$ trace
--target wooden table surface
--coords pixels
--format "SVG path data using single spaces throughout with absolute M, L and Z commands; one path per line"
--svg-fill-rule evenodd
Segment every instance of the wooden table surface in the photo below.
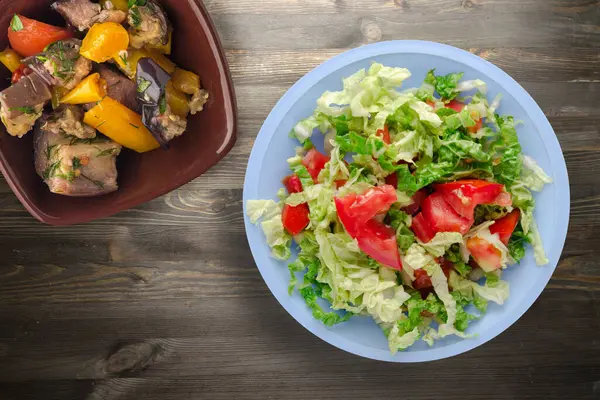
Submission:
M 239 108 L 239 139 L 233 151 L 213 170 L 177 191 L 139 207 L 98 222 L 67 228 L 44 227 L 26 213 L 4 181 L 0 179 L 0 399 L 175 400 L 198 399 L 334 399 L 600 399 L 600 69 L 600 3 L 594 0 L 209 0 L 205 1 L 221 36 L 236 86 Z M 407 365 L 377 362 L 353 356 L 324 343 L 300 326 L 279 306 L 259 275 L 247 245 L 242 218 L 242 186 L 248 156 L 258 130 L 274 104 L 294 82 L 317 65 L 342 51 L 368 43 L 392 39 L 425 39 L 459 46 L 490 60 L 514 77 L 537 101 L 552 123 L 566 156 L 571 183 L 572 204 L 569 234 L 560 265 L 542 296 L 517 323 L 494 340 L 466 354 L 434 363 Z

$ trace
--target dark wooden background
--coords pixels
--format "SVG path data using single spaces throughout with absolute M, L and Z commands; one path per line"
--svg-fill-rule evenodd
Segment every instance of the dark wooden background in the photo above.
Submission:
M 4 181 L 0 179 L 0 399 L 173 400 L 202 399 L 388 399 L 600 399 L 600 17 L 600 3 L 594 0 L 209 0 L 206 4 L 222 37 L 235 81 L 239 105 L 239 141 L 229 156 L 211 172 L 178 190 L 142 206 L 98 222 L 67 228 L 43 227 L 26 213 Z M 540 104 L 556 131 L 568 162 L 572 195 L 571 224 L 564 253 L 554 277 L 538 301 L 514 326 L 486 345 L 456 358 L 427 364 L 397 365 L 365 360 L 336 349 L 308 333 L 281 308 L 262 281 L 249 251 L 242 222 L 242 186 L 248 155 L 261 124 L 276 101 L 301 76 L 325 60 L 351 47 L 388 39 L 422 39 L 442 42 L 470 50 L 494 63 L 516 78 Z

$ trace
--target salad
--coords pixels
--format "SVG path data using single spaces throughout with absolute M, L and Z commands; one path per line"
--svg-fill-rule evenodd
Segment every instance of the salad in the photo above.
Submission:
M 295 156 L 289 159 L 290 172 L 278 194 L 279 200 L 249 200 L 246 208 L 250 221 L 261 224 L 274 258 L 290 260 L 293 242 L 298 246 L 298 255 L 288 266 L 291 276 L 289 294 L 298 289 L 315 318 L 329 326 L 346 321 L 356 315 L 370 315 L 383 330 L 392 353 L 405 349 L 421 339 L 431 345 L 438 339 L 451 335 L 467 338 L 467 325 L 485 314 L 489 301 L 502 305 L 509 296 L 509 283 L 501 279 L 503 270 L 519 262 L 525 256 L 526 246 L 531 246 L 538 266 L 548 263 L 533 215 L 535 204 L 531 191 L 539 191 L 552 180 L 533 159 L 522 153 L 513 117 L 496 113 L 501 100 L 499 96 L 490 103 L 486 97 L 486 83 L 480 80 L 462 80 L 462 72 L 437 77 L 434 70 L 429 71 L 421 87 L 399 91 L 402 82 L 412 75 L 408 70 L 373 63 L 368 70 L 362 70 L 343 80 L 343 91 L 324 93 L 318 100 L 314 114 L 296 125 L 290 134 L 300 142 Z M 311 139 L 316 129 L 324 134 L 324 153 L 315 148 Z M 332 311 L 325 310 L 321 298 L 330 304 Z

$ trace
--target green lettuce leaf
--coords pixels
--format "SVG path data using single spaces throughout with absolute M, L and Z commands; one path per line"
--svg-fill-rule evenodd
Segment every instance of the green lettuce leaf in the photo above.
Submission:
M 402 211 L 395 209 L 390 209 L 388 213 L 388 217 L 390 221 L 389 224 L 396 232 L 396 239 L 398 246 L 402 251 L 402 252 L 406 252 L 416 241 L 415 236 L 410 227 L 412 223 L 412 217 Z
M 487 284 L 481 286 L 477 283 L 461 277 L 452 270 L 450 274 L 449 282 L 454 291 L 458 292 L 470 299 L 476 299 L 478 296 L 483 299 L 494 302 L 501 305 L 508 299 L 509 293 L 509 286 L 508 282 L 500 280 L 492 287 Z
M 522 162 L 523 166 L 521 178 L 523 182 L 529 189 L 537 192 L 541 191 L 546 184 L 552 183 L 552 180 L 535 161 L 534 159 L 526 155 L 522 156 Z
M 351 313 L 347 313 L 342 316 L 334 312 L 325 312 L 322 308 L 317 302 L 317 296 L 316 292 L 314 288 L 309 286 L 303 288 L 299 290 L 306 303 L 312 311 L 312 314 L 314 318 L 320 321 L 327 326 L 332 326 L 336 324 L 344 322 L 350 319 L 354 315 Z
M 281 216 L 282 206 L 272 200 L 248 200 L 246 207 L 247 213 L 252 223 L 256 223 L 262 219 L 261 226 L 266 237 L 266 241 L 272 252 L 272 256 L 277 259 L 284 260 L 289 259 L 291 252 L 290 248 L 291 244 L 291 237 L 284 229 Z
M 457 89 L 458 83 L 462 78 L 464 74 L 462 73 L 451 73 L 444 76 L 435 76 L 435 81 L 434 86 L 437 93 L 445 100 L 451 100 L 457 97 L 459 93 Z
M 419 241 L 419 244 L 430 254 L 434 257 L 439 257 L 443 256 L 450 247 L 455 244 L 463 244 L 463 237 L 461 233 L 455 232 L 438 232 L 429 242 L 423 243 Z
M 402 315 L 401 305 L 410 298 L 401 285 L 397 285 L 397 277 L 395 271 L 384 267 L 373 269 L 366 255 L 360 251 L 356 242 L 345 233 L 331 233 L 316 231 L 316 239 L 319 244 L 320 252 L 318 256 L 321 262 L 321 266 L 316 280 L 331 286 L 331 298 L 332 308 L 344 310 L 357 314 L 367 313 L 373 316 L 376 321 L 384 323 L 394 323 L 400 319 Z

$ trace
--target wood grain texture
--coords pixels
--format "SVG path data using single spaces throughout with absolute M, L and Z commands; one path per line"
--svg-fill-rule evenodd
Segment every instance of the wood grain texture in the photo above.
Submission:
M 589 0 L 205 0 L 225 47 L 236 87 L 239 107 L 239 140 L 230 154 L 210 172 L 172 193 L 112 217 L 80 226 L 58 228 L 42 226 L 28 215 L 0 176 L 0 400 L 65 400 L 309 399 L 538 399 L 600 399 L 600 190 L 600 1 Z M 569 234 L 559 266 L 543 294 L 522 318 L 498 338 L 466 354 L 432 364 L 392 365 L 354 357 L 322 342 L 296 323 L 273 298 L 256 268 L 245 238 L 242 213 L 242 187 L 248 157 L 260 126 L 277 101 L 293 83 L 322 62 L 350 48 L 382 40 L 408 38 L 439 41 L 464 48 L 502 67 L 532 94 L 551 121 L 565 154 L 570 177 L 572 205 Z

